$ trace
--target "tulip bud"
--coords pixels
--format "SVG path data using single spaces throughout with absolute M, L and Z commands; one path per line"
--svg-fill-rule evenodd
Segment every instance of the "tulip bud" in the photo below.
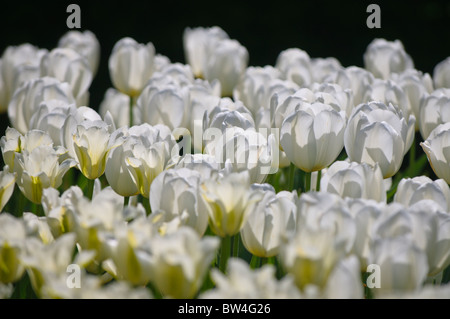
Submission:
M 436 65 L 433 70 L 433 81 L 436 88 L 450 88 L 450 77 L 449 73 L 450 67 L 450 57 L 448 57 Z
M 311 63 L 309 55 L 304 51 L 300 49 L 296 48 L 292 48 L 283 51 L 278 55 L 275 67 L 281 72 L 282 78 L 288 80 L 292 81 L 301 87 L 308 87 L 312 84 Z
M 153 66 L 155 51 L 155 49 L 152 43 L 144 44 L 140 44 L 131 38 L 123 38 L 115 44 L 109 59 L 109 69 L 111 80 L 115 87 L 115 88 L 131 97 L 137 97 L 140 93 L 153 73 Z
M 450 89 L 438 89 L 428 95 L 423 96 L 422 100 L 420 101 L 419 124 L 420 132 L 423 139 L 426 140 L 430 134 L 438 125 L 450 122 Z

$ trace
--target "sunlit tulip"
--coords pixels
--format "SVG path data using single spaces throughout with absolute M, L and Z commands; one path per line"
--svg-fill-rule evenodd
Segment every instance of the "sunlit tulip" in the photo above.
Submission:
M 45 145 L 40 145 L 30 151 L 24 151 L 21 153 L 16 153 L 14 160 L 14 170 L 17 174 L 17 179 L 16 181 L 21 191 L 28 199 L 34 203 L 40 204 L 43 189 L 50 187 L 58 188 L 61 185 L 63 177 L 68 170 L 76 164 L 72 159 L 67 159 L 61 162 L 60 161 L 60 155 L 53 147 Z
M 403 237 L 377 240 L 374 245 L 373 255 L 370 262 L 379 266 L 379 288 L 372 289 L 376 296 L 388 293 L 397 292 L 418 291 L 424 282 L 428 272 L 428 268 L 427 257 L 424 251 L 417 248 L 413 242 Z
M 244 171 L 239 173 L 231 173 L 225 176 L 221 177 L 217 174 L 210 179 L 204 181 L 202 185 L 202 195 L 207 203 L 209 219 L 209 225 L 215 234 L 222 237 L 236 235 L 244 225 L 248 217 L 250 212 L 247 208 L 250 203 L 258 200 L 261 196 L 260 192 L 252 191 L 250 187 L 250 177 L 248 171 Z
M 204 62 L 208 57 L 205 51 L 205 47 L 211 42 L 217 39 L 228 39 L 227 33 L 218 26 L 207 28 L 200 27 L 192 28 L 185 28 L 183 35 L 183 42 L 184 52 L 187 63 L 191 66 L 194 73 L 196 77 L 204 77 Z
M 290 48 L 279 53 L 276 62 L 275 67 L 282 73 L 282 78 L 292 81 L 301 87 L 308 87 L 312 84 L 311 63 L 309 55 L 304 51 L 298 48 Z
M 7 164 L 0 173 L 0 213 L 9 200 L 14 190 L 15 183 L 16 177 L 14 173 L 10 173 L 9 171 L 9 167 Z
M 116 128 L 124 127 L 129 125 L 130 121 L 129 120 L 130 114 L 129 110 L 130 106 L 130 97 L 127 95 L 120 92 L 113 88 L 109 88 L 106 92 L 104 98 L 100 104 L 99 109 L 99 114 L 104 118 L 108 111 L 113 117 Z M 133 112 L 133 123 L 135 124 L 140 123 L 140 117 L 136 107 Z
M 164 171 L 157 176 L 152 183 L 150 191 L 150 203 L 152 211 L 162 210 L 168 213 L 169 220 L 178 215 L 179 216 L 183 213 L 187 213 L 186 225 L 192 227 L 201 237 L 204 233 L 208 225 L 208 216 L 206 204 L 200 192 L 200 187 L 202 180 L 201 174 L 193 170 L 184 168 L 172 169 Z
M 450 211 L 450 189 L 446 182 L 443 179 L 433 180 L 426 176 L 419 176 L 412 178 L 404 178 L 398 183 L 397 190 L 394 196 L 394 201 L 401 203 L 406 206 L 409 206 L 422 200 L 429 199 L 434 201 L 441 206 L 444 211 Z
M 450 57 L 447 57 L 447 58 L 440 62 L 434 67 L 433 72 L 433 81 L 436 88 L 450 88 L 450 77 L 449 73 L 450 67 Z
M 165 297 L 176 298 L 193 298 L 200 288 L 207 273 L 220 243 L 217 237 L 205 237 L 201 238 L 195 231 L 188 227 L 182 227 L 177 232 L 163 236 L 155 236 L 149 243 L 151 254 L 149 264 L 151 274 L 152 282 Z
M 366 69 L 373 73 L 375 77 L 385 79 L 387 79 L 391 73 L 400 73 L 405 70 L 413 68 L 414 64 L 412 58 L 406 52 L 401 41 L 400 40 L 390 41 L 383 39 L 374 39 L 367 47 L 363 57 L 364 59 L 364 65 Z
M 74 50 L 86 58 L 88 62 L 93 75 L 97 73 L 100 57 L 100 44 L 94 33 L 88 30 L 86 30 L 83 32 L 76 30 L 70 30 L 61 37 L 58 42 L 58 47 L 63 48 L 69 48 Z
M 217 173 L 220 171 L 221 167 L 220 163 L 217 162 L 213 156 L 207 154 L 197 153 L 192 154 L 186 154 L 179 158 L 173 157 L 172 156 L 171 160 L 177 159 L 174 163 L 168 164 L 168 167 L 175 168 L 175 169 L 182 168 L 188 168 L 197 172 L 200 173 L 203 180 L 211 178 L 212 175 Z
M 142 44 L 137 43 L 134 39 L 126 37 L 118 41 L 114 46 L 108 63 L 111 80 L 115 88 L 133 98 L 138 96 L 153 73 L 153 64 L 155 52 L 155 49 L 152 43 Z
M 109 132 L 106 124 L 100 120 L 95 122 L 84 122 L 76 127 L 76 132 L 73 136 L 73 146 L 75 153 L 75 159 L 78 163 L 78 167 L 83 174 L 85 176 L 89 179 L 93 180 L 101 176 L 105 172 L 106 158 L 111 150 L 122 142 L 119 140 L 111 141 Z
M 296 166 L 306 172 L 318 171 L 328 166 L 335 160 L 342 150 L 344 143 L 344 132 L 346 124 L 345 115 L 341 112 L 326 104 L 318 103 L 309 104 L 304 102 L 297 110 L 286 118 L 283 122 L 280 134 L 280 143 L 289 160 Z
M 76 51 L 68 48 L 55 48 L 42 57 L 40 66 L 41 70 L 41 77 L 47 76 L 56 78 L 60 81 L 69 83 L 74 97 L 76 100 L 78 105 L 85 104 L 83 98 L 87 92 L 93 79 L 93 75 L 89 65 L 87 59 Z
M 253 203 L 249 208 L 251 212 L 246 223 L 240 232 L 243 243 L 247 250 L 256 256 L 263 257 L 271 257 L 277 255 L 284 236 L 288 236 L 295 231 L 296 217 L 296 213 L 297 209 L 294 200 L 294 194 L 284 191 L 275 194 L 275 191 L 272 189 L 267 191 L 263 191 L 263 198 L 258 202 Z
M 359 163 L 343 161 L 336 161 L 330 166 L 322 176 L 320 183 L 320 190 L 336 194 L 342 197 L 373 199 L 377 201 L 386 202 L 386 190 L 385 188 L 382 174 L 378 164 L 373 167 L 365 163 Z
M 7 47 L 3 53 L 2 58 L 2 63 L 1 72 L 4 83 L 7 104 L 11 100 L 16 90 L 25 82 L 32 79 L 38 78 L 40 73 L 40 69 L 39 67 L 42 56 L 49 52 L 45 49 L 41 49 L 28 43 L 25 43 L 20 45 Z
M 450 156 L 450 152 L 448 151 L 450 146 L 450 123 L 446 123 L 438 126 L 433 130 L 425 141 L 420 144 L 427 155 L 429 161 L 431 166 L 437 177 L 445 180 L 450 185 L 450 172 L 449 168 Z
M 354 109 L 346 127 L 344 137 L 345 149 L 350 160 L 361 163 L 365 162 L 371 165 L 378 163 L 384 178 L 392 177 L 400 168 L 404 157 L 411 145 L 414 137 L 414 131 L 415 119 L 412 114 L 407 121 L 402 112 L 395 106 L 373 101 L 365 104 L 360 105 Z
M 8 106 L 8 116 L 13 127 L 23 134 L 24 134 L 30 129 L 29 125 L 32 117 L 37 110 L 41 102 L 53 100 L 60 100 L 69 104 L 73 104 L 75 100 L 72 94 L 70 86 L 68 83 L 62 83 L 57 79 L 49 77 L 44 77 L 31 80 L 24 83 L 21 87 L 17 89 Z
M 232 96 L 233 91 L 238 82 L 248 65 L 249 55 L 247 49 L 236 40 L 228 39 L 224 39 L 218 40 L 216 39 L 208 43 L 205 51 L 206 57 L 203 63 L 204 78 L 209 81 L 218 80 L 221 85 L 221 92 L 222 96 Z
M 324 58 L 311 58 L 310 63 L 312 76 L 313 78 L 313 83 L 322 83 L 326 82 L 325 80 L 329 75 L 329 74 L 337 71 L 342 68 L 341 64 L 336 58 L 332 57 L 328 57 Z
M 287 275 L 278 281 L 275 274 L 276 270 L 273 265 L 265 265 L 259 269 L 252 270 L 246 262 L 238 258 L 231 258 L 228 263 L 226 275 L 215 269 L 211 269 L 211 276 L 217 287 L 204 292 L 198 297 L 201 299 L 297 299 L 302 297 L 301 293 L 295 285 L 291 276 Z
M 8 213 L 2 213 L 0 216 L 0 262 L 2 266 L 0 269 L 0 283 L 12 283 L 18 280 L 22 277 L 24 270 L 21 260 L 21 256 L 26 240 L 26 232 L 24 223 L 22 219 L 13 216 Z
M 422 100 L 420 101 L 419 122 L 419 126 L 421 135 L 424 140 L 426 140 L 430 134 L 438 125 L 450 122 L 450 89 L 439 89 L 432 92 L 431 94 L 423 96 Z

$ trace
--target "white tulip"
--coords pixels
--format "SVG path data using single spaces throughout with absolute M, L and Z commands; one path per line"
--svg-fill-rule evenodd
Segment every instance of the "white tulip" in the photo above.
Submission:
M 195 231 L 188 227 L 183 227 L 171 234 L 164 236 L 155 236 L 149 243 L 151 254 L 149 262 L 152 282 L 161 292 L 164 296 L 174 298 L 193 298 L 199 290 L 208 271 L 211 263 L 219 246 L 220 242 L 217 237 L 205 237 L 201 238 Z
M 432 92 L 431 94 L 423 96 L 422 100 L 420 101 L 419 124 L 420 132 L 423 139 L 427 139 L 430 134 L 438 125 L 443 124 L 450 122 L 450 89 L 439 89 Z
M 388 79 L 391 73 L 400 73 L 408 69 L 412 69 L 414 65 L 412 58 L 407 54 L 400 40 L 390 41 L 383 39 L 374 39 L 367 47 L 363 57 L 364 59 L 364 65 L 366 69 L 373 73 L 376 78 Z
M 311 67 L 311 61 L 309 55 L 304 51 L 298 48 L 290 48 L 279 53 L 276 62 L 275 67 L 282 73 L 282 78 L 292 81 L 301 87 L 309 87 L 312 83 L 313 79 Z
M 68 48 L 56 48 L 51 51 L 42 57 L 40 66 L 41 70 L 41 77 L 47 76 L 56 78 L 60 81 L 69 83 L 72 91 L 72 93 L 76 100 L 78 105 L 82 102 L 85 95 L 87 93 L 93 79 L 93 75 L 89 65 L 87 59 L 76 51 Z
M 115 88 L 133 98 L 138 96 L 150 78 L 153 72 L 153 66 L 155 53 L 155 49 L 152 43 L 144 44 L 137 43 L 134 39 L 127 37 L 116 42 L 110 55 L 108 63 L 111 80 Z
M 450 146 L 450 123 L 446 123 L 438 126 L 433 130 L 425 141 L 420 144 L 427 155 L 429 161 L 431 166 L 437 177 L 445 180 L 450 185 L 450 170 L 448 169 L 450 161 L 450 152 L 448 151 Z
M 407 206 L 413 205 L 413 204 L 425 199 L 429 199 L 434 201 L 441 206 L 444 211 L 450 211 L 450 189 L 447 183 L 443 179 L 433 180 L 426 176 L 419 176 L 412 178 L 404 178 L 398 183 L 397 190 L 394 196 L 394 201 Z
M 150 203 L 152 211 L 162 210 L 169 214 L 169 220 L 184 213 L 188 214 L 185 225 L 192 227 L 201 236 L 204 234 L 208 225 L 208 216 L 206 204 L 200 193 L 200 187 L 202 179 L 201 174 L 193 170 L 184 168 L 172 169 L 164 171 L 155 178 L 150 189 Z
M 342 68 L 341 64 L 336 58 L 332 57 L 327 57 L 325 58 L 311 58 L 310 63 L 311 68 L 311 72 L 313 79 L 313 83 L 324 83 L 326 78 L 328 77 L 330 73 L 333 73 L 337 71 Z
M 98 68 L 100 57 L 100 44 L 94 33 L 88 30 L 86 30 L 83 32 L 75 30 L 70 30 L 63 35 L 58 41 L 58 47 L 63 48 L 70 48 L 76 51 L 80 54 L 87 59 L 91 71 L 94 76 L 96 75 Z
M 330 105 L 319 103 L 308 104 L 303 102 L 297 110 L 286 118 L 281 126 L 280 139 L 280 143 L 289 160 L 296 166 L 306 172 L 318 171 L 328 166 L 335 160 L 342 150 L 344 143 L 344 132 L 346 124 L 345 115 L 341 112 L 336 110 Z
M 206 58 L 203 62 L 203 66 L 204 78 L 209 81 L 218 80 L 221 85 L 221 92 L 222 96 L 232 96 L 233 91 L 237 84 L 240 78 L 247 68 L 249 57 L 248 50 L 237 41 L 230 39 L 215 39 L 207 43 L 205 50 Z
M 354 109 L 346 127 L 344 138 L 345 149 L 351 161 L 373 165 L 378 163 L 384 178 L 392 177 L 400 168 L 404 157 L 413 142 L 415 119 L 412 114 L 408 121 L 399 109 L 391 104 L 387 105 L 383 103 L 375 101 L 360 105 Z
M 176 169 L 181 168 L 187 168 L 195 171 L 201 174 L 202 179 L 205 180 L 211 178 L 212 175 L 217 173 L 221 170 L 221 165 L 216 161 L 215 157 L 207 154 L 197 153 L 192 154 L 186 154 L 178 159 L 174 164 L 167 165 Z M 171 161 L 174 159 L 172 157 Z
M 69 104 L 73 104 L 75 100 L 71 92 L 70 84 L 66 83 L 60 83 L 57 79 L 49 77 L 44 77 L 26 81 L 21 87 L 17 89 L 8 106 L 8 115 L 12 126 L 23 134 L 27 132 L 30 128 L 30 122 L 32 117 L 37 110 L 41 102 L 53 100 L 60 100 Z
M 363 299 L 363 285 L 361 281 L 361 276 L 359 260 L 353 255 L 340 260 L 336 265 L 329 276 L 324 293 L 324 297 L 330 299 Z
M 273 188 L 263 192 L 263 198 L 249 207 L 251 212 L 246 223 L 240 232 L 242 241 L 247 250 L 257 257 L 271 257 L 277 255 L 284 236 L 288 236 L 295 231 L 296 217 L 297 209 L 294 200 L 294 193 L 283 191 L 276 194 Z
M 2 266 L 0 269 L 0 283 L 6 284 L 15 282 L 21 278 L 24 271 L 24 267 L 21 261 L 21 256 L 26 240 L 26 232 L 23 220 L 7 213 L 2 213 L 0 216 L 0 261 Z
M 450 78 L 449 74 L 450 66 L 450 57 L 447 57 L 447 58 L 440 62 L 434 67 L 433 72 L 433 81 L 436 88 L 450 88 Z
M 226 32 L 217 26 L 208 28 L 199 27 L 193 28 L 185 28 L 183 35 L 183 42 L 184 52 L 187 63 L 191 66 L 194 73 L 196 77 L 204 77 L 205 69 L 204 61 L 208 59 L 208 56 L 206 52 L 206 47 L 210 42 L 221 39 L 227 39 L 229 38 Z
M 129 120 L 130 114 L 129 110 L 130 106 L 130 97 L 113 88 L 109 88 L 106 92 L 104 97 L 99 107 L 99 111 L 100 115 L 104 118 L 109 111 L 114 121 L 115 127 L 120 128 L 120 127 L 129 126 L 130 121 Z M 133 123 L 135 124 L 140 123 L 140 114 L 137 112 L 137 108 L 135 106 L 133 113 Z
M 227 271 L 225 275 L 216 269 L 211 269 L 211 276 L 216 285 L 215 288 L 203 292 L 199 297 L 201 299 L 298 299 L 302 297 L 301 293 L 295 285 L 290 275 L 284 276 L 281 280 L 277 280 L 275 274 L 276 270 L 273 265 L 265 265 L 259 269 L 252 270 L 246 262 L 238 258 L 231 258 L 228 262 Z
M 386 191 L 382 174 L 378 164 L 373 167 L 365 163 L 361 163 L 341 161 L 336 161 L 330 166 L 322 176 L 320 183 L 320 190 L 336 194 L 344 198 L 345 197 L 372 199 L 382 202 L 386 202 Z
M 9 172 L 9 167 L 7 164 L 0 173 L 0 212 L 1 212 L 9 200 L 12 194 L 13 194 L 16 178 L 15 174 Z

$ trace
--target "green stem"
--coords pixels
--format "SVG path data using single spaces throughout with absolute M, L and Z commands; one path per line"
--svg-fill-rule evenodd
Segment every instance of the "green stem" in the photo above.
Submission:
M 88 179 L 87 189 L 87 193 L 86 194 L 89 199 L 92 200 L 94 187 L 95 181 L 94 179 Z
M 233 246 L 232 256 L 235 257 L 239 257 L 239 245 L 240 237 L 239 239 L 240 233 L 235 234 L 237 235 L 232 236 Z
M 414 139 L 409 151 L 409 166 L 407 171 L 407 175 L 409 175 L 409 177 L 412 177 L 412 174 L 411 169 L 412 171 L 415 167 L 416 150 L 415 139 Z
M 33 213 L 37 216 L 44 216 L 42 206 L 41 204 L 32 203 L 32 209 Z
M 125 196 L 124 199 L 124 209 L 127 205 L 128 207 L 130 197 L 129 196 Z
M 250 264 L 250 268 L 253 269 L 259 268 L 261 265 L 261 258 L 255 255 L 252 255 L 251 261 Z
M 316 187 L 316 191 L 320 191 L 320 183 L 322 172 L 322 170 L 320 170 L 318 171 L 317 180 Z
M 311 187 L 311 172 L 305 172 L 305 192 L 306 192 L 310 191 Z
M 232 241 L 232 237 L 230 236 L 226 236 L 222 238 L 222 239 L 219 264 L 219 269 L 224 273 L 226 272 L 226 268 L 228 259 L 230 257 Z
M 129 127 L 131 128 L 133 125 L 133 106 L 134 98 L 130 96 L 129 114 Z
M 295 169 L 296 169 L 295 165 L 291 163 L 289 169 L 289 179 L 288 177 L 289 183 L 289 191 L 292 191 L 294 189 L 295 173 Z

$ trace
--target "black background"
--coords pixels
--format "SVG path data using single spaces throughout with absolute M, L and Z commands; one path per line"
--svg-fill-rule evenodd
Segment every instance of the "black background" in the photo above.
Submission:
M 142 43 L 152 42 L 158 53 L 165 55 L 173 62 L 185 62 L 182 41 L 184 27 L 209 26 L 220 25 L 233 39 L 237 40 L 249 50 L 250 66 L 274 65 L 278 54 L 287 48 L 296 47 L 303 49 L 312 57 L 335 57 L 345 66 L 355 65 L 363 66 L 363 54 L 367 46 L 374 38 L 397 39 L 402 41 L 407 52 L 411 55 L 418 70 L 431 73 L 435 65 L 450 55 L 450 1 L 365 1 L 361 0 L 339 1 L 287 1 L 283 0 L 255 1 L 172 1 L 124 1 L 120 2 L 106 1 L 26 1 L 5 1 L 0 4 L 0 55 L 8 45 L 16 45 L 27 42 L 50 50 L 56 46 L 59 38 L 68 31 L 66 21 L 69 14 L 65 11 L 70 3 L 78 3 L 81 8 L 81 30 L 92 30 L 101 44 L 101 57 L 99 71 L 90 88 L 90 107 L 97 109 L 107 88 L 111 87 L 108 69 L 108 58 L 115 43 L 127 35 Z M 381 6 L 381 29 L 369 29 L 366 25 L 367 14 L 366 9 L 371 2 Z M 7 115 L 1 114 L 1 136 L 7 124 Z

